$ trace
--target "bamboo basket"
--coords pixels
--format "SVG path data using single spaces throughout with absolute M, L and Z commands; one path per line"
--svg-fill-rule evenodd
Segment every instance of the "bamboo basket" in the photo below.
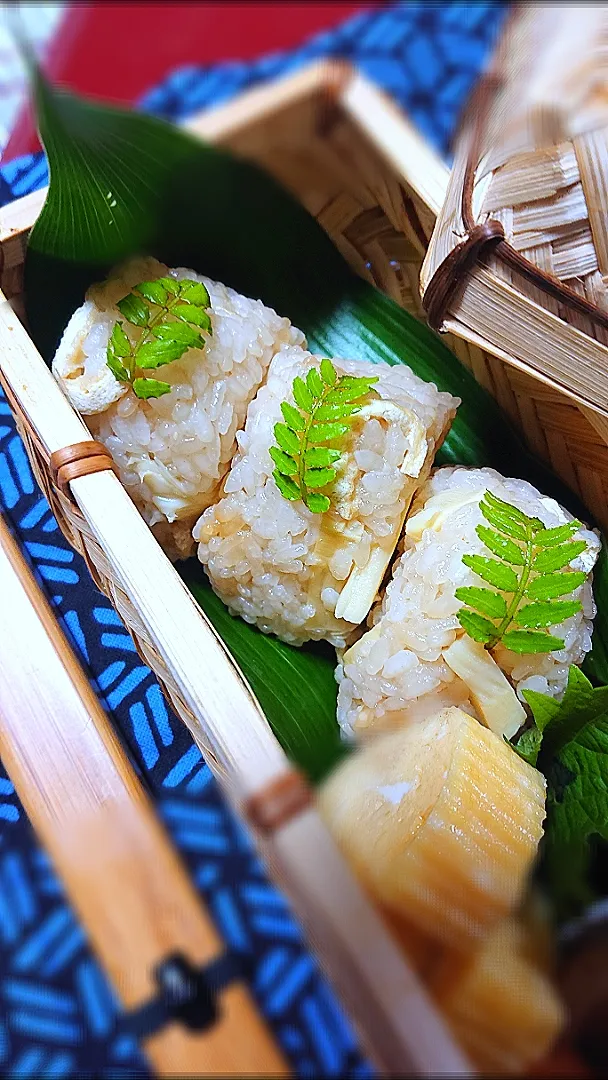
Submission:
M 290 766 L 247 683 L 108 466 L 109 459 L 68 402 L 28 336 L 22 322 L 22 273 L 27 235 L 44 201 L 44 189 L 0 210 L 1 287 L 6 299 L 0 304 L 0 379 L 14 412 L 36 477 L 66 538 L 83 557 L 97 585 L 110 599 L 131 633 L 142 660 L 153 669 L 170 703 L 189 729 L 237 813 L 242 817 L 279 887 L 288 896 L 316 954 L 357 1027 L 361 1041 L 380 1071 L 389 1075 L 472 1075 L 472 1069 L 383 921 L 346 866 L 314 808 L 312 793 Z M 354 267 L 419 316 L 418 272 L 447 183 L 447 170 L 389 102 L 363 78 L 342 64 L 322 63 L 188 123 L 189 130 L 260 162 L 286 184 L 320 220 Z M 85 465 L 64 450 L 85 443 L 91 455 Z M 410 183 L 408 162 L 415 163 L 420 175 Z
M 154 670 L 171 704 L 188 727 L 231 802 L 246 823 L 279 886 L 289 896 L 318 957 L 328 973 L 378 1067 L 390 1075 L 471 1075 L 471 1070 L 380 918 L 355 882 L 317 816 L 304 783 L 293 773 L 247 684 L 102 457 L 97 461 L 100 471 L 82 475 L 63 450 L 86 441 L 95 455 L 97 446 L 61 391 L 22 326 L 22 272 L 26 239 L 46 196 L 42 190 L 0 210 L 1 287 L 7 300 L 0 308 L 0 378 L 13 408 L 37 478 L 67 539 L 83 556 L 97 585 L 109 596 L 132 635 L 142 659 Z M 320 63 L 278 83 L 249 92 L 235 102 L 189 121 L 188 130 L 258 162 L 290 189 L 323 226 L 354 269 L 419 318 L 424 316 L 419 287 L 420 269 L 447 190 L 449 171 L 387 98 L 358 73 L 342 63 Z M 520 421 L 502 363 L 456 334 L 447 341 L 461 359 L 504 405 Z
M 529 445 L 581 496 L 604 528 L 608 527 L 608 137 L 608 7 L 600 5 L 519 5 L 506 28 L 488 73 L 479 86 L 461 130 L 446 197 L 424 261 L 421 278 L 423 302 L 430 324 L 477 348 L 476 374 L 523 430 Z

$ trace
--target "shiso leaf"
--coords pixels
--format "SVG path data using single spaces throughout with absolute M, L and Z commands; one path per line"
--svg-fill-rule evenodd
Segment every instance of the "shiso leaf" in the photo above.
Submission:
M 533 725 L 521 734 L 514 744 L 514 749 L 530 763 L 542 769 L 547 779 L 547 815 L 540 868 L 541 878 L 548 888 L 559 918 L 565 919 L 578 914 L 583 906 L 595 898 L 589 879 L 591 839 L 598 837 L 608 840 L 608 686 L 594 688 L 581 670 L 572 664 L 569 671 L 567 688 L 561 703 L 549 696 L 530 690 L 524 691 L 524 696 L 533 713 Z
M 49 365 L 65 326 L 90 284 L 103 278 L 115 263 L 142 252 L 152 254 L 170 266 L 185 266 L 263 301 L 305 331 L 310 350 L 324 357 L 353 356 L 372 362 L 406 363 L 421 377 L 463 400 L 435 464 L 490 466 L 508 476 L 522 476 L 587 522 L 590 516 L 577 498 L 527 451 L 494 400 L 434 333 L 352 271 L 321 227 L 274 179 L 252 164 L 202 142 L 171 125 L 148 116 L 91 103 L 51 87 L 36 70 L 33 78 L 38 122 L 52 177 L 47 200 L 29 238 L 25 269 L 25 293 L 28 324 L 33 339 Z M 231 616 L 211 592 L 199 564 L 193 563 L 183 575 L 251 682 L 277 735 L 297 763 L 315 758 L 317 778 L 328 768 L 338 742 L 332 660 L 309 645 L 293 650 Z M 608 558 L 604 547 L 594 574 L 594 590 L 598 607 L 592 653 L 585 665 L 596 681 L 608 683 Z M 286 427 L 295 432 L 304 430 L 299 412 L 292 406 L 282 409 Z M 176 280 L 166 276 L 160 285 L 175 297 L 180 290 Z M 332 386 L 329 361 L 320 368 L 321 377 Z M 500 508 L 493 504 L 493 526 L 502 520 Z M 512 537 L 519 520 L 507 515 Z M 275 662 L 278 650 L 287 660 Z

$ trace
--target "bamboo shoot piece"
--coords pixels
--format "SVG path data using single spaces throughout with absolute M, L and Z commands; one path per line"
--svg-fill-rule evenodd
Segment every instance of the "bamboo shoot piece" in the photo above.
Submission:
M 540 839 L 545 811 L 545 782 L 541 774 L 526 763 L 500 738 L 460 709 L 448 708 L 420 723 L 377 736 L 346 761 L 327 780 L 320 793 L 320 809 L 328 825 L 361 880 L 380 903 L 436 941 L 464 952 L 482 940 L 520 900 Z

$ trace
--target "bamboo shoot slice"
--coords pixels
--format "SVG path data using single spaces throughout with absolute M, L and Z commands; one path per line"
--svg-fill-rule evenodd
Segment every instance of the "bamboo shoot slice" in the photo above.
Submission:
M 320 791 L 320 809 L 328 825 L 359 877 L 378 901 L 430 937 L 456 949 L 468 950 L 478 942 L 519 902 L 540 839 L 545 811 L 545 783 L 542 775 L 522 760 L 503 740 L 457 708 L 448 708 L 424 721 L 375 737 L 336 769 Z

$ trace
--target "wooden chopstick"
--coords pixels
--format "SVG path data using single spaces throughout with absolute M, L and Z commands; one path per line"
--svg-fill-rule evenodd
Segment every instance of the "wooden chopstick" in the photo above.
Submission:
M 222 943 L 180 863 L 111 726 L 7 526 L 0 515 L 0 755 L 33 826 L 62 879 L 71 902 L 124 1006 L 133 1010 L 155 996 L 154 967 L 172 953 L 182 952 L 195 967 L 205 964 L 222 954 Z M 288 1075 L 289 1069 L 242 983 L 234 982 L 221 993 L 219 1021 L 203 1033 L 193 1033 L 174 1022 L 144 1041 L 144 1051 L 158 1075 Z

